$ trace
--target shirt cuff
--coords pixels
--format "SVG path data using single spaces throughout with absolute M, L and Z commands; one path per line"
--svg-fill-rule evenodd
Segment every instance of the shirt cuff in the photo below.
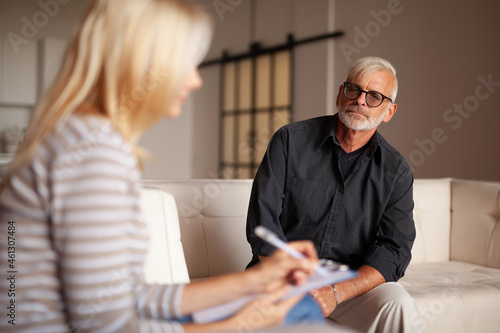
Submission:
M 391 253 L 388 251 L 386 251 L 382 248 L 374 248 L 371 252 L 364 260 L 363 265 L 367 265 L 377 270 L 384 278 L 386 282 L 397 282 L 404 274 L 407 265 L 402 266 L 402 263 L 398 263 L 397 258 L 391 257 Z
M 256 255 L 257 256 L 265 256 L 267 257 L 271 255 L 276 249 L 275 247 L 264 241 L 257 236 L 253 235 L 250 235 L 249 239 L 251 246 L 252 250 L 252 254 Z

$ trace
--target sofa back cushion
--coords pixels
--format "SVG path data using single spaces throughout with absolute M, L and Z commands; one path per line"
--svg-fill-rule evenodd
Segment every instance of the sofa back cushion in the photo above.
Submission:
M 412 263 L 430 262 L 449 261 L 450 255 L 450 179 L 447 178 L 443 179 L 416 179 L 414 182 L 414 218 L 416 230 L 416 238 L 412 250 Z
M 183 249 L 189 275 L 191 279 L 203 278 L 243 270 L 251 258 L 251 250 L 246 238 L 245 227 L 252 180 L 195 180 L 142 180 L 143 185 L 151 186 L 172 194 L 175 198 L 179 218 Z
M 154 258 L 148 259 L 146 272 L 151 276 L 157 276 L 160 269 L 167 270 L 168 279 L 182 282 L 187 267 L 190 279 L 203 278 L 243 270 L 251 258 L 251 249 L 246 240 L 245 228 L 248 205 L 252 184 L 252 180 L 142 180 L 146 192 L 143 196 L 143 209 L 149 222 L 154 227 L 151 232 L 153 244 L 152 251 Z M 414 216 L 417 232 L 416 239 L 412 250 L 413 262 L 436 262 L 450 260 L 450 179 L 416 179 L 414 185 L 414 199 L 415 203 Z M 160 226 L 162 219 L 167 219 L 165 230 Z M 173 263 L 171 268 L 166 267 L 168 261 Z M 185 260 L 185 266 L 179 263 Z M 163 236 L 165 241 L 158 239 Z
M 452 201 L 451 205 L 452 213 L 451 246 L 451 260 L 460 261 L 491 267 L 500 268 L 500 182 L 489 182 L 456 180 L 451 181 L 452 197 Z

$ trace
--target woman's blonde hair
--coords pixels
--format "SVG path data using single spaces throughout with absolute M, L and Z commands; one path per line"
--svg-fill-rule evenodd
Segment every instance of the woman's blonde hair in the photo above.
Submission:
M 51 88 L 38 105 L 33 115 L 23 144 L 16 158 L 11 165 L 4 180 L 8 179 L 10 173 L 28 163 L 45 136 L 56 127 L 62 126 L 67 118 L 74 112 L 85 113 L 96 113 L 108 118 L 140 156 L 137 142 L 141 134 L 149 127 L 165 115 L 177 96 L 187 74 L 199 64 L 207 51 L 212 33 L 212 22 L 206 13 L 182 0 L 92 0 L 76 29 L 67 49 L 64 63 Z

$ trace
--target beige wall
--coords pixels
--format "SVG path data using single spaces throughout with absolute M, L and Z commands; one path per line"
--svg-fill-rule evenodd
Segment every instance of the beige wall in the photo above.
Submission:
M 347 35 L 335 47 L 336 71 L 339 84 L 344 77 L 339 75 L 346 71 L 349 60 L 368 55 L 382 56 L 392 61 L 398 71 L 400 90 L 397 101 L 399 108 L 393 120 L 380 128 L 382 134 L 410 161 L 416 178 L 435 177 L 450 177 L 500 180 L 500 158 L 498 146 L 500 142 L 500 46 L 498 41 L 500 2 L 489 0 L 447 2 L 426 0 L 413 1 L 409 0 L 368 0 L 362 1 L 336 1 L 336 27 L 345 31 Z
M 333 1 L 311 0 L 256 0 L 256 28 L 251 32 L 249 1 L 234 1 L 220 0 L 231 7 L 220 16 L 216 15 L 217 30 L 211 56 L 218 57 L 222 49 L 238 52 L 245 51 L 251 37 L 265 45 L 280 43 L 288 32 L 293 32 L 298 39 L 334 29 L 344 31 L 346 35 L 332 43 L 321 42 L 297 49 L 295 93 L 296 121 L 334 112 L 332 104 L 350 61 L 366 55 L 375 55 L 387 58 L 396 66 L 401 84 L 397 102 L 399 106 L 398 112 L 391 122 L 380 127 L 381 134 L 406 157 L 413 169 L 416 178 L 450 177 L 500 180 L 500 159 L 497 146 L 500 142 L 500 62 L 500 47 L 496 35 L 500 28 L 500 22 L 495 16 L 500 10 L 500 3 L 493 1 L 456 1 L 451 4 L 437 1 L 385 0 Z M 194 113 L 210 113 L 214 122 L 213 127 L 205 127 L 211 134 L 217 127 L 216 99 L 205 105 L 200 99 Z M 208 165 L 200 164 L 195 169 L 194 177 L 206 177 Z M 206 86 L 218 81 L 215 74 L 206 76 Z M 213 1 L 201 1 L 211 12 L 216 12 Z M 218 150 L 204 146 L 204 152 L 215 156 Z M 216 171 L 216 160 L 212 160 L 209 168 Z M 212 86 L 211 94 L 219 93 Z
M 216 25 L 216 34 L 208 59 L 219 58 L 223 49 L 236 53 L 247 51 L 249 43 L 257 41 L 266 46 L 284 42 L 288 33 L 292 32 L 297 39 L 339 29 L 347 34 L 334 42 L 320 42 L 297 48 L 296 58 L 295 99 L 296 120 L 333 113 L 338 85 L 343 81 L 349 60 L 368 55 L 376 55 L 388 58 L 397 67 L 401 91 L 398 96 L 398 112 L 391 122 L 381 127 L 381 132 L 409 161 L 417 178 L 446 176 L 475 179 L 500 179 L 500 157 L 496 146 L 500 141 L 500 114 L 497 109 L 500 102 L 500 44 L 496 35 L 500 28 L 500 22 L 496 16 L 500 9 L 500 3 L 493 1 L 455 1 L 451 4 L 428 0 L 363 0 L 353 1 L 331 0 L 255 0 L 256 22 L 250 20 L 250 0 L 196 0 L 213 14 Z M 206 84 L 188 102 L 180 119 L 166 120 L 155 126 L 140 142 L 156 156 L 156 162 L 148 164 L 144 174 L 145 178 L 212 178 L 217 176 L 218 150 L 218 110 L 219 72 L 217 66 L 200 70 Z M 74 23 L 85 6 L 86 0 L 66 0 L 67 4 L 60 6 L 60 11 L 40 29 L 33 40 L 48 37 L 67 37 Z M 29 17 L 41 10 L 36 0 L 1 0 L 0 5 L 0 37 L 5 37 L 9 31 L 21 31 L 23 16 Z M 21 107 L 16 109 L 0 107 L 0 127 L 28 121 L 29 108 Z M 218 13 L 214 5 L 225 4 L 226 11 Z

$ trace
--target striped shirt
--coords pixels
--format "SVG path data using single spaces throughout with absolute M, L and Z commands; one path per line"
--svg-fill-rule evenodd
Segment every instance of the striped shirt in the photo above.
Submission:
M 17 171 L 0 197 L 0 306 L 1 310 L 0 331 L 38 332 L 183 332 L 182 327 L 171 320 L 180 317 L 179 305 L 184 285 L 145 285 L 143 275 L 143 265 L 148 245 L 148 231 L 140 211 L 138 183 L 140 172 L 130 145 L 126 143 L 111 123 L 93 116 L 73 116 L 61 128 L 47 135 L 30 164 Z

